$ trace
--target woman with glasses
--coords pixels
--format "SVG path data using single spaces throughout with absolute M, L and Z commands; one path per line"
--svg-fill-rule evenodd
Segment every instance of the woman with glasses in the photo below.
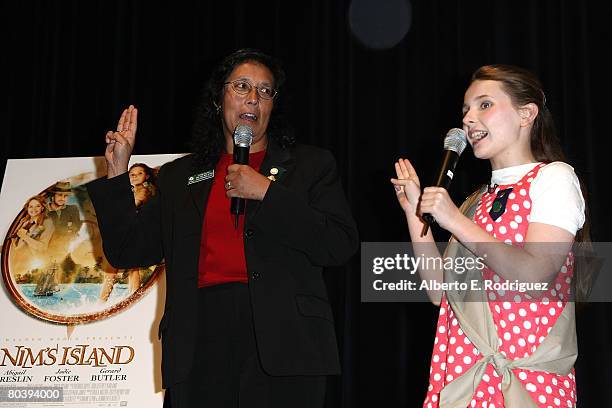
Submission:
M 162 373 L 167 402 L 173 407 L 322 407 L 325 393 L 325 376 L 340 373 L 332 313 L 321 273 L 324 266 L 343 264 L 357 250 L 357 232 L 330 152 L 296 143 L 282 115 L 282 87 L 285 75 L 276 60 L 256 50 L 238 50 L 224 59 L 213 73 L 205 87 L 196 113 L 192 133 L 193 153 L 161 167 L 157 180 L 157 193 L 136 212 L 126 168 L 135 142 L 137 111 L 132 105 L 123 112 L 116 131 L 106 133 L 108 177 L 87 185 L 98 217 L 107 257 L 114 267 L 125 268 L 155 264 L 165 257 L 167 288 L 165 312 L 159 327 L 163 350 Z M 253 137 L 248 165 L 233 164 L 234 132 L 239 124 L 250 127 Z M 230 198 L 246 199 L 246 209 L 236 228 L 230 209 Z

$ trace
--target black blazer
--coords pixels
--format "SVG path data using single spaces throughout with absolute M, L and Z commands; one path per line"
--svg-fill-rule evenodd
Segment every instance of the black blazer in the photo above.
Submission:
M 357 230 L 339 180 L 334 159 L 328 151 L 299 144 L 287 150 L 270 143 L 260 172 L 268 177 L 272 168 L 277 168 L 276 181 L 272 182 L 263 201 L 248 201 L 245 216 L 244 247 L 257 346 L 263 368 L 269 375 L 318 375 L 339 374 L 340 368 L 332 313 L 321 272 L 323 267 L 344 264 L 355 252 L 358 245 Z M 162 380 L 165 388 L 187 379 L 191 369 L 196 347 L 198 261 L 203 219 L 212 179 L 190 183 L 198 180 L 193 164 L 193 156 L 189 155 L 162 166 L 158 176 L 158 192 L 140 210 L 136 210 L 127 173 L 110 179 L 102 178 L 87 184 L 88 191 L 95 208 L 107 258 L 114 267 L 123 268 L 157 264 L 165 257 L 167 288 L 165 310 L 159 329 L 162 340 Z

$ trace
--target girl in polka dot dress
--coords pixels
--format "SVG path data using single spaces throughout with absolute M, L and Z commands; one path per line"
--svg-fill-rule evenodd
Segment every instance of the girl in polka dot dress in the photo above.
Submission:
M 428 187 L 421 192 L 418 176 L 408 160 L 401 159 L 395 164 L 397 179 L 392 179 L 400 205 L 405 213 L 415 253 L 431 257 L 439 257 L 431 230 L 422 235 L 424 225 L 420 215 L 427 212 L 476 256 L 485 256 L 486 267 L 482 272 L 482 281 L 501 282 L 550 282 L 546 290 L 538 293 L 538 299 L 531 298 L 532 292 L 489 290 L 485 293 L 498 342 L 496 351 L 509 362 L 530 357 L 548 335 L 567 305 L 574 268 L 571 248 L 585 221 L 585 205 L 579 182 L 571 166 L 565 164 L 539 81 L 530 73 L 520 68 L 502 65 L 483 66 L 475 72 L 464 97 L 463 112 L 463 127 L 476 157 L 489 160 L 492 168 L 491 186 L 478 198 L 473 217 L 469 218 L 456 207 L 444 188 Z M 428 294 L 433 303 L 441 305 L 431 361 L 429 385 L 423 407 L 460 407 L 456 403 L 440 404 L 441 392 L 483 358 L 482 353 L 467 336 L 443 291 L 430 290 Z M 510 370 L 531 399 L 527 402 L 534 407 L 575 407 L 576 388 L 573 368 L 564 374 L 516 367 Z M 468 407 L 500 408 L 522 406 L 504 396 L 502 377 L 493 364 L 487 363 L 479 382 L 470 387 L 471 398 L 465 400 Z M 443 270 L 420 269 L 421 279 L 443 281 Z M 492 245 L 501 241 L 509 245 Z M 550 246 L 535 243 L 556 243 Z

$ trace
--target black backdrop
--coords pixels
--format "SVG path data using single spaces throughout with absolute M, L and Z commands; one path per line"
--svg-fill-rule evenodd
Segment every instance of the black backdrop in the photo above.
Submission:
M 267 3 L 248 1 L 64 1 L 2 1 L 0 8 L 0 49 L 3 73 L 0 86 L 1 177 L 8 158 L 102 155 L 104 131 L 112 129 L 122 108 L 133 102 L 140 110 L 136 154 L 186 152 L 193 106 L 201 85 L 218 59 L 240 47 L 257 47 L 282 59 L 289 78 L 283 95 L 289 97 L 290 113 L 300 141 L 328 148 L 335 154 L 363 241 L 406 241 L 409 236 L 388 179 L 393 175 L 393 162 L 399 157 L 410 157 L 424 181 L 433 178 L 441 150 L 441 139 L 449 127 L 459 126 L 462 97 L 470 73 L 481 64 L 509 63 L 531 68 L 544 82 L 549 107 L 557 121 L 560 137 L 571 162 L 588 186 L 594 240 L 610 241 L 606 178 L 609 137 L 606 125 L 612 81 L 609 70 L 611 8 L 594 1 L 539 0 L 535 1 L 412 1 L 412 27 L 402 41 L 389 49 L 370 49 L 357 40 L 348 26 L 348 0 L 302 2 L 282 1 Z M 328 407 L 380 406 L 389 407 L 419 406 L 425 393 L 437 312 L 430 304 L 385 304 L 361 303 L 359 297 L 359 255 L 344 269 L 329 271 L 326 277 L 335 311 L 345 375 L 330 380 Z M 609 304 L 588 305 L 578 318 L 580 356 L 576 366 L 580 407 L 612 406 L 608 391 L 612 383 L 612 309 Z M 488 163 L 477 162 L 467 150 L 450 193 L 458 202 L 489 175 Z M 374 7 L 391 7 L 407 0 L 379 0 Z M 445 238 L 444 232 L 437 230 L 439 241 Z

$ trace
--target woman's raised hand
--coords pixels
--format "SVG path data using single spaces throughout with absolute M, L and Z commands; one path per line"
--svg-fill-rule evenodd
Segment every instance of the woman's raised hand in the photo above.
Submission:
M 408 159 L 399 159 L 395 164 L 395 169 L 397 178 L 391 178 L 391 183 L 394 185 L 398 201 L 403 210 L 407 213 L 415 214 L 418 206 L 421 194 L 420 182 L 415 170 Z
M 108 173 L 107 177 L 110 178 L 121 174 L 127 172 L 128 165 L 134 146 L 137 127 L 137 110 L 132 104 L 126 110 L 125 108 L 118 122 L 116 131 L 108 131 L 105 138 L 106 142 L 105 158 L 106 158 Z

